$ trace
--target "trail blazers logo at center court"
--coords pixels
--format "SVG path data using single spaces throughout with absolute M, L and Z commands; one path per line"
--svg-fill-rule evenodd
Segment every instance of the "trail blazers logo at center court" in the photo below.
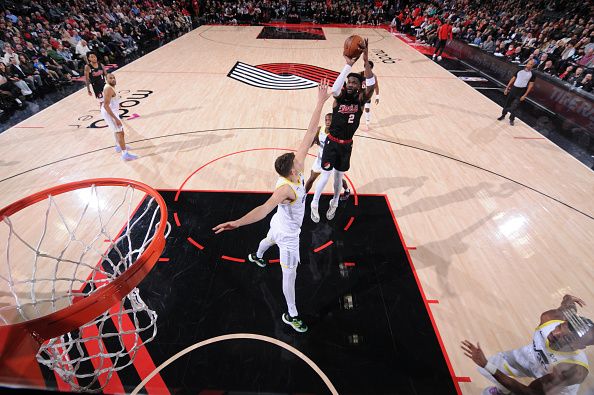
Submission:
M 237 62 L 227 76 L 243 83 L 259 88 L 279 90 L 293 90 L 315 88 L 323 78 L 327 78 L 331 85 L 338 76 L 338 72 L 311 65 L 292 63 L 275 63 L 258 65 L 254 66 L 241 62 Z

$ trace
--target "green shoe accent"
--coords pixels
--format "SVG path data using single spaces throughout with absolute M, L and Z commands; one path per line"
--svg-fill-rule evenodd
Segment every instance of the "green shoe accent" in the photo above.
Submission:
M 302 333 L 307 331 L 308 329 L 307 325 L 300 319 L 297 317 L 291 317 L 288 313 L 284 313 L 282 316 L 283 323 L 284 322 L 289 325 L 296 331 Z
M 254 263 L 261 267 L 266 267 L 266 263 L 264 259 L 262 258 L 258 258 L 256 254 L 254 253 L 248 255 L 248 259 L 249 261 Z

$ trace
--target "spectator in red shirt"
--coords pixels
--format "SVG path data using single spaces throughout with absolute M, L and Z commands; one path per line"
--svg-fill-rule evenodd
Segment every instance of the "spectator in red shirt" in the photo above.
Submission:
M 409 33 L 411 29 L 412 22 L 413 22 L 410 16 L 411 15 L 407 15 L 404 23 L 403 28 L 404 33 Z
M 557 76 L 562 80 L 567 80 L 570 76 L 574 68 L 574 67 L 570 65 L 569 67 L 568 65 L 564 72 L 561 73 Z
M 434 53 L 432 57 L 435 61 L 436 55 L 438 61 L 443 60 L 441 56 L 446 46 L 448 39 L 450 40 L 454 38 L 453 37 L 452 27 L 449 22 L 449 20 L 444 20 L 438 30 L 438 42 Z

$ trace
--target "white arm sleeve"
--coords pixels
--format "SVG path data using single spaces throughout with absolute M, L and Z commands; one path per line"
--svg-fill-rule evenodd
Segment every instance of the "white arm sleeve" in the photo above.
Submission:
M 335 81 L 332 87 L 332 93 L 335 97 L 339 95 L 341 91 L 345 81 L 346 77 L 351 71 L 352 67 L 350 65 L 346 64 L 343 68 L 343 69 Z

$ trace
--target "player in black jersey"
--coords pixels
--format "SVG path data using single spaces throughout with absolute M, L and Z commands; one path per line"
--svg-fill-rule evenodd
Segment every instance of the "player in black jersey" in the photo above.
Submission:
M 92 94 L 90 86 L 92 86 L 96 98 L 101 99 L 103 96 L 103 89 L 105 85 L 107 73 L 105 68 L 102 64 L 98 62 L 97 56 L 93 53 L 88 53 L 87 57 L 88 63 L 85 67 L 84 71 L 85 75 L 85 79 L 87 90 L 90 97 Z
M 350 166 L 350 159 L 352 148 L 352 139 L 359 125 L 365 103 L 371 98 L 375 84 L 368 57 L 368 42 L 366 38 L 363 53 L 364 66 L 365 70 L 364 75 L 351 72 L 352 67 L 358 58 L 353 59 L 345 56 L 346 64 L 332 87 L 334 98 L 332 121 L 322 155 L 322 173 L 317 185 L 311 204 L 311 217 L 314 222 L 318 223 L 320 218 L 318 212 L 319 200 L 323 190 L 329 179 L 332 172 L 334 172 L 334 195 L 331 201 L 326 216 L 328 220 L 333 220 L 338 205 L 343 176 Z M 366 88 L 362 90 L 362 85 L 365 80 Z

